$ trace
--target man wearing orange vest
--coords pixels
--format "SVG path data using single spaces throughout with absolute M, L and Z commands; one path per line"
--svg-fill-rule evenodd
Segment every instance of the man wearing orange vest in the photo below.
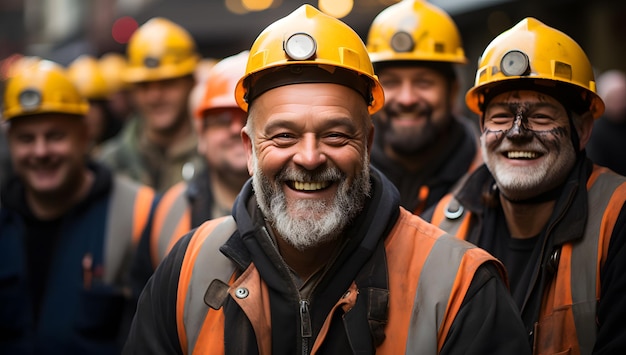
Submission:
M 521 311 L 535 354 L 626 354 L 626 301 L 624 297 L 626 286 L 626 178 L 594 165 L 586 157 L 584 148 L 590 137 L 594 120 L 602 114 L 605 106 L 596 91 L 592 66 L 582 48 L 567 35 L 532 18 L 526 18 L 494 39 L 481 56 L 475 84 L 466 95 L 467 106 L 480 116 L 482 149 L 485 163 L 472 174 L 458 192 L 443 199 L 433 212 L 432 223 L 487 250 L 504 263 L 509 275 L 511 293 Z
M 373 117 L 376 133 L 371 155 L 371 163 L 388 177 L 400 191 L 401 206 L 418 215 L 437 202 L 455 186 L 461 177 L 481 163 L 477 125 L 468 118 L 456 114 L 455 109 L 458 103 L 459 86 L 456 70 L 458 65 L 463 65 L 467 62 L 458 29 L 452 18 L 440 8 L 423 0 L 406 0 L 389 6 L 376 16 L 371 25 L 367 39 L 367 48 L 385 94 L 385 106 Z
M 90 160 L 88 154 L 91 142 L 85 120 L 89 105 L 58 64 L 38 59 L 27 65 L 8 80 L 4 94 L 3 119 L 8 126 L 8 140 L 15 176 L 4 183 L 0 193 L 0 301 L 0 354 L 119 354 L 134 312 L 137 296 L 132 294 L 129 273 L 136 244 L 149 223 L 155 194 L 153 189 L 116 176 L 107 168 Z
M 188 182 L 181 182 L 166 191 L 156 209 L 153 227 L 149 240 L 142 240 L 138 252 L 137 263 L 134 268 L 134 279 L 143 286 L 158 264 L 181 236 L 209 219 L 230 215 L 233 204 L 240 190 L 249 177 L 245 151 L 241 140 L 240 133 L 246 121 L 246 113 L 236 104 L 234 90 L 239 79 L 244 74 L 249 52 L 245 51 L 223 59 L 210 69 L 203 85 L 204 93 L 195 113 L 195 127 L 198 134 L 198 150 L 205 158 L 207 168 L 197 174 Z
M 526 354 L 530 353 L 521 321 L 501 276 L 501 265 L 484 251 L 447 234 L 399 206 L 399 195 L 392 183 L 368 163 L 374 131 L 370 115 L 380 109 L 385 100 L 362 40 L 349 26 L 307 4 L 266 28 L 252 45 L 245 73 L 234 90 L 239 106 L 249 113 L 242 135 L 252 180 L 243 187 L 229 216 L 207 222 L 178 241 L 143 290 L 124 354 L 137 354 Z

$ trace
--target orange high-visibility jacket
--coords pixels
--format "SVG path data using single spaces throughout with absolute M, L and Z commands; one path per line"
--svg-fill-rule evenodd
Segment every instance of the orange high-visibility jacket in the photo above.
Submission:
M 544 289 L 540 313 L 537 317 L 534 329 L 534 354 L 554 354 L 568 351 L 567 354 L 591 354 L 595 342 L 597 329 L 596 316 L 596 305 L 600 297 L 600 270 L 606 259 L 611 235 L 619 214 L 626 200 L 626 178 L 615 174 L 604 168 L 595 165 L 587 182 L 588 198 L 588 213 L 583 238 L 574 242 L 565 243 L 550 256 L 558 262 L 555 276 Z M 432 223 L 463 239 L 468 239 L 474 226 L 471 212 L 464 210 L 463 206 L 450 194 L 440 201 L 433 213 Z
M 389 305 L 385 341 L 379 345 L 376 352 L 380 354 L 437 354 L 441 348 L 477 269 L 486 262 L 502 267 L 497 261 L 483 250 L 445 234 L 403 209 L 399 219 L 385 243 L 385 249 L 389 279 Z M 232 233 L 236 227 L 231 216 L 205 223 L 197 229 L 187 249 L 180 275 L 178 290 L 177 317 L 179 337 L 184 352 L 190 354 L 224 354 L 224 316 L 222 308 L 214 309 L 207 306 L 205 292 L 215 278 L 230 286 L 227 291 L 245 312 L 253 327 L 258 341 L 260 354 L 271 354 L 271 328 L 266 285 L 253 264 L 240 275 L 234 274 L 235 266 L 216 250 Z M 354 306 L 359 296 L 358 286 L 354 282 L 334 307 L 347 312 Z M 312 355 L 323 345 L 327 325 L 315 341 Z M 329 314 L 326 323 L 330 323 L 333 314 Z

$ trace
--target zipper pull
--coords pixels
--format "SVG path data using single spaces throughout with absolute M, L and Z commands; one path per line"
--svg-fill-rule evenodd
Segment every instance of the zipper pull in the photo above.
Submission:
M 312 337 L 311 321 L 309 311 L 309 302 L 306 300 L 301 300 L 300 303 L 301 330 L 302 338 L 308 338 Z

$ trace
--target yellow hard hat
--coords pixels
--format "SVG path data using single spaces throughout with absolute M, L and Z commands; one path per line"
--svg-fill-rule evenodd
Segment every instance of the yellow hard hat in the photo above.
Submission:
M 373 63 L 389 61 L 429 61 L 465 64 L 467 60 L 465 56 L 461 38 L 458 28 L 450 16 L 444 11 L 438 7 L 428 3 L 424 0 L 405 0 L 388 7 L 378 14 L 371 24 L 367 39 L 367 49 Z
M 568 102 L 591 112 L 594 118 L 598 118 L 604 111 L 604 103 L 596 92 L 596 84 L 592 67 L 584 51 L 574 40 L 565 34 L 533 18 L 525 18 L 513 27 L 496 37 L 487 47 L 480 58 L 474 86 L 466 93 L 466 104 L 474 113 L 481 114 L 484 108 L 485 98 L 503 90 L 536 89 L 551 89 L 553 93 L 573 92 L 578 102 Z
M 369 105 L 369 112 L 373 113 L 379 110 L 384 102 L 383 90 L 375 74 L 364 43 L 356 32 L 340 20 L 325 14 L 310 5 L 303 5 L 287 16 L 275 22 L 262 31 L 252 45 L 245 73 L 237 84 L 235 96 L 237 103 L 246 112 L 250 101 L 265 91 L 278 86 L 306 82 L 328 82 L 341 84 L 359 91 L 365 98 Z M 282 75 L 267 75 L 279 71 Z
M 235 88 L 240 78 L 244 75 L 249 54 L 249 51 L 244 51 L 240 53 L 223 59 L 213 66 L 209 71 L 205 80 L 205 94 L 197 110 L 196 117 L 202 118 L 206 112 L 212 109 L 219 108 L 239 107 L 235 99 Z
M 89 108 L 89 104 L 76 88 L 60 65 L 47 60 L 41 60 L 16 73 L 8 79 L 4 95 L 4 106 L 3 119 L 7 121 L 16 117 L 47 113 L 60 113 L 78 115 L 85 115 Z
M 111 93 L 115 93 L 129 86 L 122 80 L 122 76 L 126 67 L 126 59 L 122 54 L 115 52 L 107 52 L 98 59 L 98 63 L 101 72 L 106 83 L 108 92 Z
M 178 25 L 164 18 L 157 17 L 149 20 L 135 31 L 129 41 L 127 49 L 128 65 L 124 73 L 123 79 L 127 82 L 132 83 L 170 79 L 192 74 L 200 58 L 194 40 L 188 32 Z
M 89 100 L 103 100 L 107 98 L 109 94 L 108 87 L 97 60 L 92 56 L 84 54 L 78 57 L 68 66 L 67 71 L 68 76 L 72 81 L 83 97 Z

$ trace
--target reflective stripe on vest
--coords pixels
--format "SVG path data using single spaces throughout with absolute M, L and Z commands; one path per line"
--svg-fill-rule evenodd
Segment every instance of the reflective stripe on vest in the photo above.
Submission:
M 148 222 L 149 216 L 155 193 L 152 188 L 142 185 L 121 176 L 114 176 L 112 190 L 107 215 L 108 216 L 105 235 L 104 268 L 103 280 L 107 283 L 118 283 L 125 268 L 129 267 L 132 252 L 136 246 Z
M 190 207 L 187 199 L 185 193 L 187 186 L 185 182 L 179 182 L 165 192 L 156 209 L 154 217 L 153 228 L 151 232 L 150 243 L 151 260 L 154 268 L 160 263 L 170 250 L 175 243 L 187 232 L 191 230 L 191 216 Z
M 209 308 L 204 301 L 205 292 L 213 280 L 217 279 L 227 284 L 235 269 L 231 261 L 218 251 L 219 247 L 226 242 L 236 229 L 236 224 L 232 216 L 226 216 L 205 222 L 196 229 L 187 249 L 181 268 L 176 306 L 177 326 L 181 348 L 185 354 L 192 353 L 201 330 L 204 320 Z
M 472 275 L 464 278 L 461 285 L 455 285 L 461 263 L 467 251 L 476 247 L 468 243 L 459 244 L 459 239 L 447 234 L 439 238 L 429 254 L 420 276 L 411 319 L 409 333 L 413 335 L 408 338 L 406 353 L 411 354 L 425 353 L 438 354 L 442 347 L 453 321 L 456 316 L 473 277 L 473 273 L 483 261 L 489 260 L 486 257 L 472 268 Z M 438 338 L 434 338 L 428 329 L 438 329 Z M 427 309 L 427 313 L 418 307 L 425 304 L 434 306 Z M 453 286 L 457 287 L 454 300 L 449 298 L 453 293 Z
M 397 223 L 386 242 L 390 298 L 388 323 L 385 332 L 388 338 L 376 349 L 379 354 L 415 353 L 424 354 L 436 354 L 441 349 L 476 271 L 483 263 L 493 261 L 503 275 L 503 269 L 492 256 L 471 244 L 449 235 L 429 224 L 416 222 L 417 217 L 403 209 Z M 224 315 L 220 310 L 210 309 L 203 301 L 208 287 L 215 278 L 226 284 L 233 284 L 231 278 L 235 270 L 231 261 L 217 251 L 219 246 L 224 243 L 236 228 L 231 216 L 215 221 L 206 222 L 195 233 L 186 252 L 181 270 L 177 299 L 177 323 L 181 345 L 184 353 L 201 352 L 208 349 L 195 348 L 195 346 L 210 346 L 212 355 L 224 353 L 223 335 Z M 198 341 L 202 331 L 212 333 L 209 341 Z M 271 349 L 271 345 L 260 344 L 261 349 Z M 316 339 L 314 350 L 323 339 Z

